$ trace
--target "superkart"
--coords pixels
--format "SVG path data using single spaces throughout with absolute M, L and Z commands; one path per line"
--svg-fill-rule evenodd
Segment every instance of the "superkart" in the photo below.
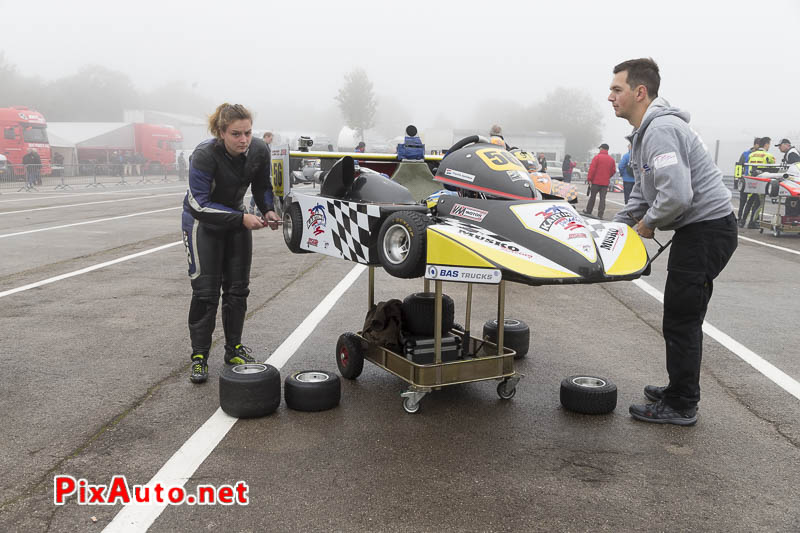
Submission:
M 636 279 L 648 269 L 648 255 L 638 234 L 623 224 L 584 218 L 565 200 L 543 199 L 527 169 L 514 154 L 475 135 L 457 142 L 444 157 L 426 156 L 425 161 L 398 161 L 394 154 L 294 153 L 287 148 L 273 152 L 273 185 L 283 212 L 283 233 L 286 244 L 293 253 L 316 252 L 368 265 L 382 266 L 390 275 L 402 278 L 420 278 L 478 281 L 481 276 L 533 285 L 607 282 Z M 284 186 L 292 183 L 287 171 L 293 158 L 321 158 L 334 161 L 326 173 L 319 192 Z M 363 170 L 368 166 L 386 164 L 385 172 Z M 441 191 L 436 182 L 455 191 Z

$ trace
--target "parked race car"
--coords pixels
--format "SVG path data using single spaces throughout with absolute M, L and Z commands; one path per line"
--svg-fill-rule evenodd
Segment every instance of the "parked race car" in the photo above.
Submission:
M 525 166 L 512 153 L 475 135 L 458 142 L 439 163 L 435 177 L 425 162 L 394 161 L 393 171 L 380 174 L 359 171 L 366 164 L 390 157 L 366 154 L 329 154 L 339 158 L 327 173 L 319 193 L 274 187 L 283 198 L 284 239 L 290 250 L 296 253 L 316 252 L 368 265 L 380 265 L 393 276 L 410 279 L 424 275 L 432 279 L 497 283 L 503 278 L 531 285 L 604 282 L 639 278 L 648 266 L 648 257 L 640 237 L 626 225 L 584 218 L 565 200 L 543 199 Z M 289 167 L 289 157 L 316 157 L 320 154 L 288 153 L 275 157 L 273 171 Z M 429 202 L 437 182 L 455 190 L 455 194 L 438 194 Z
M 760 233 L 769 229 L 776 238 L 786 233 L 800 233 L 800 166 L 796 163 L 789 165 L 748 165 L 736 164 L 734 175 L 734 188 L 741 192 L 759 194 L 763 198 L 770 197 L 772 203 L 775 207 L 773 212 L 765 205 L 758 218 Z M 751 175 L 745 174 L 745 168 L 749 169 Z

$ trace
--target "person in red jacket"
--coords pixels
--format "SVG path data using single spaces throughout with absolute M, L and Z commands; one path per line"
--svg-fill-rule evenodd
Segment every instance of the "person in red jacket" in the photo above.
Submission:
M 600 198 L 598 208 L 598 218 L 602 219 L 605 208 L 606 197 L 611 177 L 616 173 L 616 162 L 608 153 L 609 146 L 604 143 L 599 146 L 600 152 L 592 159 L 587 179 L 590 184 L 590 196 L 586 208 L 582 213 L 591 216 L 597 194 L 599 193 Z

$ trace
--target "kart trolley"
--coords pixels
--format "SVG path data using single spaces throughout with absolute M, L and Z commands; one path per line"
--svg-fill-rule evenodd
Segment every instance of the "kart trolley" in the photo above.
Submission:
M 462 337 L 461 358 L 451 361 L 442 361 L 442 281 L 439 274 L 452 272 L 454 267 L 440 267 L 436 265 L 427 265 L 424 283 L 424 292 L 430 292 L 430 282 L 433 277 L 435 295 L 434 314 L 434 361 L 429 364 L 418 364 L 388 348 L 370 341 L 362 336 L 362 332 L 341 334 L 337 347 L 337 365 L 343 377 L 354 379 L 360 375 L 363 365 L 363 360 L 367 360 L 398 377 L 410 385 L 402 394 L 404 411 L 412 414 L 419 411 L 421 400 L 429 393 L 445 386 L 489 380 L 498 380 L 497 393 L 501 399 L 508 400 L 515 396 L 517 384 L 523 375 L 514 371 L 514 350 L 503 346 L 504 334 L 505 280 L 501 280 L 500 271 L 487 271 L 483 282 L 497 284 L 497 310 L 498 330 L 496 343 L 470 335 L 471 307 L 473 283 L 468 281 L 465 320 L 462 331 L 454 328 L 452 333 Z M 374 305 L 375 266 L 369 266 L 368 309 Z
M 765 201 L 758 219 L 760 234 L 769 229 L 776 238 L 785 233 L 800 233 L 800 177 L 792 175 L 784 165 L 769 165 L 755 166 L 751 165 L 752 169 L 763 172 L 755 176 L 743 175 L 742 165 L 736 165 L 735 172 L 735 188 L 741 192 L 759 194 L 764 201 L 768 196 L 775 207 L 774 212 L 768 212 L 767 205 Z

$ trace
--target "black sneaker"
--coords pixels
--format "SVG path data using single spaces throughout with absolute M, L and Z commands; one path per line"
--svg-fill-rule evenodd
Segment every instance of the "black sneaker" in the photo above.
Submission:
M 208 370 L 207 359 L 204 354 L 196 354 L 191 356 L 192 362 L 190 380 L 194 383 L 204 383 L 208 378 Z
M 648 404 L 635 404 L 630 406 L 629 411 L 633 418 L 646 422 L 662 424 L 672 424 L 684 426 L 689 426 L 694 425 L 697 421 L 697 411 L 696 407 L 683 410 L 678 410 L 673 408 L 662 401 Z
M 657 402 L 663 399 L 666 386 L 662 386 L 646 385 L 644 388 L 644 396 L 652 402 Z
M 251 349 L 241 344 L 237 344 L 235 347 L 231 348 L 227 346 L 225 348 L 225 364 L 235 365 L 253 363 L 257 363 L 258 361 L 250 355 Z

